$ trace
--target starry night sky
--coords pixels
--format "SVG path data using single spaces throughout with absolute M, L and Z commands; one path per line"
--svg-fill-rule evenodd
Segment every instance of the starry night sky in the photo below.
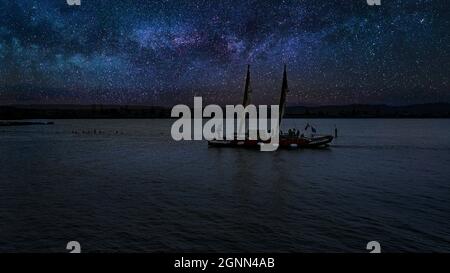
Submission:
M 22 103 L 121 104 L 171 105 L 177 103 L 192 103 L 194 94 L 203 96 L 206 103 L 231 104 L 241 103 L 246 65 L 251 64 L 254 103 L 276 104 L 280 92 L 283 63 L 287 64 L 290 90 L 288 104 L 315 105 L 365 103 L 408 104 L 430 102 L 450 102 L 450 2 L 443 0 L 383 0 L 380 7 L 367 6 L 366 0 L 278 0 L 274 1 L 254 0 L 229 1 L 225 0 L 164 0 L 142 1 L 82 0 L 81 6 L 68 6 L 65 0 L 0 0 L 0 104 Z

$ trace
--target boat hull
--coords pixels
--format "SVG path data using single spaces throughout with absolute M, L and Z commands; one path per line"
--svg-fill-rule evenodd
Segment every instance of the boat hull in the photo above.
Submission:
M 329 146 L 333 139 L 333 136 L 329 135 L 324 136 L 308 137 L 287 137 L 281 136 L 279 142 L 280 148 L 293 149 L 293 148 L 302 149 L 323 148 Z M 220 147 L 241 148 L 258 149 L 262 143 L 270 143 L 267 141 L 251 140 L 248 139 L 244 140 L 214 140 L 208 141 L 208 145 L 212 147 Z

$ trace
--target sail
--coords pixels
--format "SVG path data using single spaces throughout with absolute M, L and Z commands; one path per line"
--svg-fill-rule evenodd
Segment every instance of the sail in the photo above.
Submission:
M 250 83 L 250 65 L 248 65 L 246 78 L 245 85 L 244 96 L 243 101 L 243 105 L 244 107 L 248 106 L 251 102 L 251 97 L 252 89 Z
M 279 105 L 279 125 L 281 125 L 281 121 L 283 117 L 285 111 L 285 107 L 287 95 L 288 91 L 289 92 L 287 80 L 287 75 L 286 66 L 285 64 L 284 69 L 283 78 L 281 94 Z

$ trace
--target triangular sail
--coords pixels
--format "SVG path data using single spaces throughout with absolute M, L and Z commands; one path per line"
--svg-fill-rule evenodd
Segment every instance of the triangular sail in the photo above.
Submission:
M 279 125 L 281 125 L 281 123 L 285 110 L 285 106 L 286 102 L 287 94 L 289 91 L 288 87 L 287 76 L 286 66 L 285 64 L 284 69 L 283 78 L 282 87 L 279 105 Z

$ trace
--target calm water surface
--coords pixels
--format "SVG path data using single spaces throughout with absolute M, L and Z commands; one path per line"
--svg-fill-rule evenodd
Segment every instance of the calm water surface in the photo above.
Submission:
M 340 136 L 328 150 L 283 150 L 272 153 L 245 150 L 209 148 L 205 142 L 174 142 L 170 136 L 171 120 L 56 120 L 54 126 L 0 127 L 0 252 L 65 252 L 66 242 L 73 240 L 80 241 L 83 252 L 170 252 L 174 251 L 249 252 L 365 252 L 367 241 L 378 240 L 386 252 L 450 251 L 450 120 L 325 120 L 309 120 L 322 132 L 329 133 L 337 124 Z M 307 120 L 286 120 L 285 126 L 303 128 Z M 93 129 L 104 133 L 94 135 Z M 83 130 L 92 134 L 82 134 Z

